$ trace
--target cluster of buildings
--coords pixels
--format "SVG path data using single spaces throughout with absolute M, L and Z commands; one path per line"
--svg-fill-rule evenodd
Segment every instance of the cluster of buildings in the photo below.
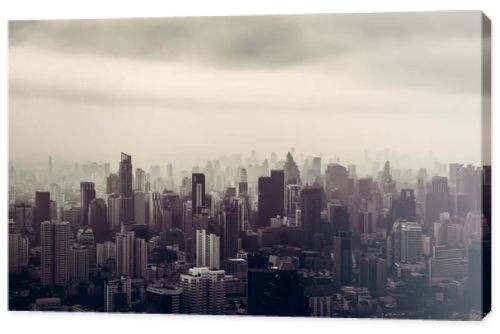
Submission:
M 282 162 L 273 154 L 270 160 L 258 161 L 254 153 L 244 161 L 234 156 L 175 174 L 171 164 L 163 172 L 160 166 L 152 166 L 149 172 L 133 167 L 131 155 L 122 153 L 117 173 L 110 172 L 110 164 L 92 163 L 54 171 L 51 157 L 46 174 L 12 170 L 9 203 L 9 309 L 161 313 L 271 315 L 279 316 L 429 318 L 464 319 L 488 311 L 491 207 L 491 171 L 489 166 L 450 164 L 445 176 L 429 176 L 425 167 L 415 171 L 394 169 L 387 160 L 382 169 L 374 165 L 371 176 L 358 177 L 355 165 L 323 164 L 321 157 L 305 158 L 298 164 L 290 152 Z

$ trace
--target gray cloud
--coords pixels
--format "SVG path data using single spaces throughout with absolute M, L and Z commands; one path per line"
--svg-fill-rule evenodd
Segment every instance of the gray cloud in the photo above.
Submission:
M 282 66 L 328 58 L 377 46 L 380 47 L 397 43 L 407 43 L 420 36 L 431 39 L 466 38 L 477 38 L 478 28 L 474 18 L 479 16 L 480 12 L 433 12 L 428 13 L 374 14 L 356 14 L 281 16 L 206 17 L 91 20 L 31 21 L 14 21 L 10 23 L 10 46 L 29 44 L 66 52 L 85 52 L 124 57 L 159 60 L 167 60 L 180 58 L 212 63 L 216 66 Z

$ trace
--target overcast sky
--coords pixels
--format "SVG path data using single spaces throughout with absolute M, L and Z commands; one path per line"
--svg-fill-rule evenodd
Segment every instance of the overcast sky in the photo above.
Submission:
M 424 156 L 430 151 L 444 162 L 452 161 L 480 163 L 481 45 L 480 12 L 441 12 L 410 14 L 363 14 L 287 16 L 40 21 L 11 22 L 9 27 L 10 159 L 14 162 L 45 161 L 50 154 L 60 161 L 118 161 L 121 150 L 132 154 L 135 160 L 147 164 L 212 159 L 222 154 L 240 153 L 247 154 L 254 148 L 262 155 L 275 151 L 281 155 L 292 147 L 304 154 L 342 155 L 349 159 L 362 156 L 364 148 L 373 151 L 390 148 L 410 157 Z

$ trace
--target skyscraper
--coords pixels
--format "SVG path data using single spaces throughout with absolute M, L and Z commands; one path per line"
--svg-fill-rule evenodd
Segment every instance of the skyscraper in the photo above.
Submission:
M 285 178 L 283 170 L 271 170 L 271 177 L 259 177 L 258 182 L 258 216 L 257 227 L 270 226 L 270 219 L 279 216 L 284 216 L 285 210 L 284 211 L 285 203 Z
M 138 224 L 145 225 L 146 223 L 146 214 L 147 210 L 146 205 L 146 195 L 144 191 L 140 190 L 134 190 L 133 194 L 134 198 L 134 221 Z
M 335 163 L 336 164 L 329 164 L 325 172 L 325 189 L 327 201 L 332 201 L 330 200 L 336 199 L 340 200 L 342 204 L 346 205 L 348 201 L 348 173 L 347 169 L 343 166 Z
M 392 220 L 391 224 L 397 219 L 401 219 L 409 221 L 416 221 L 416 201 L 415 194 L 413 189 L 402 189 L 400 197 L 397 199 L 393 200 L 392 205 Z
M 286 188 L 285 213 L 287 217 L 295 217 L 296 211 L 299 206 L 300 202 L 300 196 L 301 186 L 299 185 L 293 184 L 289 184 Z
M 117 271 L 117 275 L 124 276 L 142 278 L 146 276 L 147 266 L 147 242 L 142 238 L 135 237 L 135 233 L 131 231 L 127 232 L 123 231 L 116 234 L 116 251 Z
M 118 175 L 114 173 L 111 173 L 106 179 L 106 194 L 117 194 L 118 196 L 119 180 Z
M 35 196 L 35 212 L 34 227 L 33 225 L 35 236 L 38 238 L 40 235 L 40 226 L 42 222 L 46 221 L 51 220 L 50 211 L 50 192 L 36 191 Z
M 247 171 L 245 168 L 241 168 L 240 171 L 240 176 L 238 184 L 238 196 L 244 196 L 248 195 L 248 186 L 247 175 Z
M 15 206 L 15 221 L 17 225 L 18 228 L 22 231 L 22 230 L 26 230 L 30 231 L 33 227 L 35 217 L 34 217 L 36 209 L 28 205 L 22 204 Z
M 29 257 L 29 239 L 25 237 L 24 238 L 20 232 L 16 230 L 17 231 L 9 231 L 9 273 L 19 273 L 22 269 L 28 265 Z
M 365 256 L 367 257 L 362 257 L 359 261 L 360 272 L 359 277 L 359 284 L 360 286 L 368 288 L 372 295 L 376 297 L 383 296 L 386 294 L 387 278 L 387 268 L 386 261 L 381 258 L 373 256 Z
M 222 215 L 223 231 L 222 237 L 223 241 L 223 247 L 222 245 L 223 255 L 223 260 L 232 258 L 236 258 L 238 251 L 238 240 L 240 228 L 238 220 L 238 201 L 235 200 L 228 204 L 224 206 Z
M 183 292 L 182 288 L 169 285 L 157 284 L 149 284 L 146 290 L 147 313 L 174 314 L 181 313 L 182 309 L 182 296 Z
M 120 201 L 119 196 L 113 193 L 112 194 L 108 196 L 107 215 L 107 220 L 109 224 L 109 226 L 111 230 L 115 230 L 120 227 Z
M 210 269 L 220 269 L 220 237 L 212 233 L 208 235 L 206 229 L 196 230 L 196 267 L 207 267 Z
M 373 180 L 370 176 L 365 178 L 360 178 L 358 181 L 358 187 L 357 189 L 358 199 L 363 200 L 370 200 L 372 197 Z
M 295 162 L 292 155 L 288 152 L 286 157 L 285 166 L 284 164 L 285 181 L 287 185 L 290 184 L 301 184 L 301 182 L 300 173 L 296 163 Z
M 41 224 L 40 232 L 41 248 L 41 279 L 43 287 L 52 285 L 65 286 L 68 281 L 69 270 L 68 265 L 69 239 L 70 227 L 68 222 L 46 221 Z
M 313 176 L 315 181 L 313 184 L 314 186 L 316 182 L 318 186 L 319 184 L 320 186 L 321 178 L 321 157 L 313 157 L 312 161 L 311 170 L 312 176 Z
M 204 206 L 205 208 L 205 175 L 201 173 L 192 173 L 192 194 L 191 192 L 192 199 L 192 213 L 193 215 L 197 214 L 201 214 Z
M 51 183 L 50 186 L 50 200 L 57 202 L 57 203 L 59 206 L 63 204 L 61 189 L 61 187 L 59 184 L 55 183 Z
M 144 170 L 140 168 L 137 168 L 135 171 L 135 187 L 133 187 L 137 190 L 145 191 L 146 189 L 146 174 Z
M 224 314 L 225 298 L 225 272 L 222 270 L 210 270 L 207 268 L 200 268 L 197 267 L 189 269 L 189 275 L 181 274 L 181 284 L 183 291 L 183 313 L 196 314 Z
M 352 258 L 351 241 L 351 233 L 344 231 L 338 231 L 334 238 L 334 282 L 337 287 L 339 287 L 351 284 Z
M 321 250 L 317 248 L 321 245 L 315 245 L 315 235 L 322 236 L 321 231 L 321 189 L 316 187 L 306 187 L 301 190 L 300 195 L 301 219 L 303 238 L 304 236 L 304 246 L 308 249 Z
M 134 232 L 124 232 L 116 234 L 116 247 L 117 269 L 117 275 L 124 276 L 132 277 L 134 268 L 133 266 L 134 262 L 134 244 L 135 236 Z
M 427 193 L 425 199 L 425 221 L 426 225 L 430 225 L 439 219 L 440 213 L 445 212 L 449 212 L 450 214 L 454 214 L 453 201 L 449 191 L 448 184 L 448 180 L 446 177 L 434 176 L 431 181 L 431 187 L 430 192 Z
M 348 207 L 341 204 L 339 200 L 328 203 L 327 208 L 327 216 L 331 232 L 334 237 L 339 231 L 351 231 L 349 220 L 349 216 Z
M 106 240 L 108 236 L 110 229 L 108 222 L 108 209 L 105 201 L 101 198 L 97 198 L 90 201 L 88 212 L 89 210 L 89 225 L 93 232 L 96 242 L 102 242 Z
M 148 203 L 148 208 L 149 212 L 148 217 L 149 221 L 148 222 L 149 228 L 153 231 L 158 231 L 161 229 L 162 219 L 162 207 L 161 194 L 157 192 L 150 192 L 148 195 L 149 198 Z
M 392 244 L 388 250 L 392 250 L 392 263 L 403 262 L 414 263 L 420 260 L 422 256 L 422 227 L 419 223 L 413 222 L 408 222 L 404 220 L 397 220 L 395 223 L 389 240 Z
M 96 246 L 94 234 L 92 229 L 88 228 L 86 229 L 80 229 L 77 231 L 76 238 L 77 243 L 82 246 L 86 246 L 88 250 L 88 258 L 89 266 L 92 267 L 96 265 Z
M 127 277 L 121 277 L 117 278 L 112 278 L 107 280 L 105 284 L 104 299 L 104 312 L 125 312 L 130 310 L 131 304 L 131 294 L 132 290 L 131 285 L 131 279 Z
M 80 221 L 83 226 L 89 226 L 88 214 L 89 216 L 89 205 L 92 200 L 96 198 L 95 184 L 92 182 L 80 182 L 80 200 L 81 216 Z
M 73 245 L 69 250 L 69 279 L 73 282 L 78 283 L 87 280 L 89 277 L 89 251 L 86 245 Z
M 120 200 L 120 224 L 127 224 L 133 221 L 133 214 L 132 173 L 132 160 L 131 156 L 121 152 L 121 159 L 119 167 L 119 176 L 118 193 Z
M 148 253 L 147 243 L 145 239 L 141 238 L 135 238 L 134 241 L 134 264 L 133 262 L 134 277 L 139 278 L 146 278 L 147 267 Z

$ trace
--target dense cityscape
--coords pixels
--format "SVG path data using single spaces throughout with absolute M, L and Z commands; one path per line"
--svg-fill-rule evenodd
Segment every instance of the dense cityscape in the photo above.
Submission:
M 176 170 L 175 165 L 135 166 L 131 154 L 117 154 L 118 170 L 111 170 L 110 163 L 89 163 L 65 165 L 50 157 L 43 169 L 22 169 L 11 163 L 9 176 L 9 310 L 163 313 L 230 315 L 406 318 L 479 320 L 490 310 L 490 279 L 491 167 L 456 163 L 435 165 L 432 171 L 427 168 L 402 169 L 385 159 L 366 159 L 364 166 L 327 161 L 321 156 L 303 156 L 292 149 L 283 156 L 275 154 L 260 159 L 255 151 L 247 155 L 232 155 L 186 170 Z

